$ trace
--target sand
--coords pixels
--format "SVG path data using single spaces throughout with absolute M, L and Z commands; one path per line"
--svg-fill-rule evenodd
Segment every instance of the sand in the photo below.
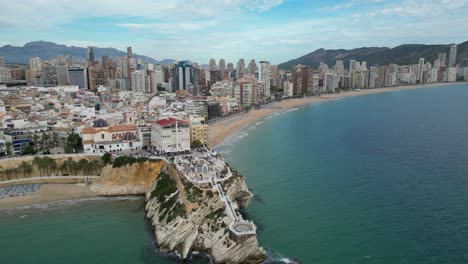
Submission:
M 220 144 L 227 138 L 246 126 L 272 114 L 303 106 L 310 105 L 320 102 L 324 102 L 334 100 L 355 96 L 360 96 L 364 95 L 414 89 L 418 89 L 452 85 L 460 83 L 436 83 L 434 84 L 429 84 L 406 86 L 401 86 L 385 88 L 371 89 L 356 91 L 347 91 L 335 94 L 327 94 L 319 96 L 315 96 L 302 98 L 289 99 L 264 105 L 262 108 L 249 111 L 249 112 L 233 116 L 217 122 L 210 125 L 210 137 L 209 141 L 212 149 Z
M 29 205 L 46 203 L 56 201 L 77 199 L 95 197 L 100 196 L 91 191 L 89 185 L 73 184 L 43 184 L 40 189 L 33 194 L 24 196 L 12 197 L 5 198 L 0 200 L 0 209 L 11 208 Z

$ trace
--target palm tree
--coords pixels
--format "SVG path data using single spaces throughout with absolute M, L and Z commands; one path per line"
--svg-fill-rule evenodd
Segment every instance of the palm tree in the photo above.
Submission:
M 60 165 L 60 169 L 62 173 L 62 175 L 66 174 L 63 172 L 65 171 L 67 175 L 68 173 L 68 166 L 66 161 L 65 161 Z
M 58 168 L 58 165 L 55 159 L 50 158 L 49 165 L 52 172 L 53 170 L 54 175 L 56 175 L 56 172 Z
M 44 163 L 42 158 L 38 156 L 34 157 L 33 161 L 33 165 L 37 166 L 37 167 L 39 171 L 40 176 L 42 176 L 42 171 L 44 167 Z
M 82 175 L 86 175 L 86 173 L 89 169 L 89 161 L 86 159 L 80 159 L 78 163 L 80 168 L 81 168 L 82 172 Z
M 33 168 L 31 164 L 27 163 L 27 167 L 25 168 L 25 172 L 28 173 L 29 177 L 31 177 L 31 174 L 33 170 Z
M 33 136 L 33 140 L 35 148 L 36 148 L 36 152 L 40 151 L 39 150 L 38 147 L 38 142 L 40 137 L 38 136 L 40 135 L 34 134 Z
M 6 174 L 7 178 L 7 180 L 11 180 L 11 175 L 13 171 L 11 168 L 8 168 L 4 170 Z
M 7 155 L 12 155 L 12 144 L 13 146 L 12 142 L 6 142 L 6 145 Z
M 46 134 L 43 134 L 42 137 L 43 145 L 43 150 L 44 148 L 44 144 L 47 148 L 48 146 L 48 140 L 50 139 L 50 135 Z
M 99 170 L 102 168 L 102 164 L 100 160 L 93 160 L 90 162 L 90 166 L 91 168 L 93 173 L 97 175 L 99 174 Z
M 26 175 L 28 172 L 29 176 L 32 170 L 32 166 L 30 165 L 31 164 L 25 161 L 23 161 L 19 164 L 18 168 L 23 171 L 23 177 L 26 178 Z
M 19 179 L 18 174 L 18 173 L 20 169 L 18 167 L 14 167 L 13 169 L 12 167 L 12 171 L 15 175 L 16 179 Z

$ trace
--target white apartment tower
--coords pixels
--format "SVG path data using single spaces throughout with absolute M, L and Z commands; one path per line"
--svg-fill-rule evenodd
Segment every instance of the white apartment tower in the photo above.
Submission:
M 259 64 L 260 64 L 259 71 L 259 81 L 264 82 L 265 84 L 265 96 L 266 98 L 270 98 L 270 86 L 271 70 L 271 66 L 269 61 L 260 61 Z

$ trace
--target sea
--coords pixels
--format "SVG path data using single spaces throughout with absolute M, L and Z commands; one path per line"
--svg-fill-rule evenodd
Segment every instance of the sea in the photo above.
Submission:
M 255 197 L 244 212 L 245 218 L 253 220 L 257 225 L 258 240 L 268 254 L 270 263 L 374 263 L 378 264 L 411 263 L 468 263 L 468 83 L 454 85 L 352 97 L 316 104 L 275 114 L 251 124 L 229 138 L 216 150 L 223 155 L 228 163 L 242 174 Z M 141 198 L 118 198 L 114 197 L 64 201 L 12 209 L 0 210 L 0 263 L 182 263 L 172 254 L 161 251 L 155 246 L 153 233 L 144 216 L 144 204 Z M 187 263 L 211 263 L 207 256 L 193 256 Z

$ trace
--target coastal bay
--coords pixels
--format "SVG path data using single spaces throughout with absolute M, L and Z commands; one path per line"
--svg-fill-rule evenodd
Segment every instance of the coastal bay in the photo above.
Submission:
M 456 85 L 459 83 L 439 83 L 435 84 L 412 85 L 382 88 L 345 91 L 333 94 L 324 94 L 320 96 L 315 96 L 300 98 L 294 98 L 268 104 L 259 109 L 253 109 L 246 113 L 239 114 L 222 120 L 215 123 L 210 124 L 210 135 L 209 140 L 211 148 L 215 148 L 218 146 L 227 138 L 243 128 L 261 119 L 276 113 L 281 112 L 300 107 L 311 105 L 318 103 L 341 99 L 351 97 L 382 93 L 408 90 L 419 89 Z

